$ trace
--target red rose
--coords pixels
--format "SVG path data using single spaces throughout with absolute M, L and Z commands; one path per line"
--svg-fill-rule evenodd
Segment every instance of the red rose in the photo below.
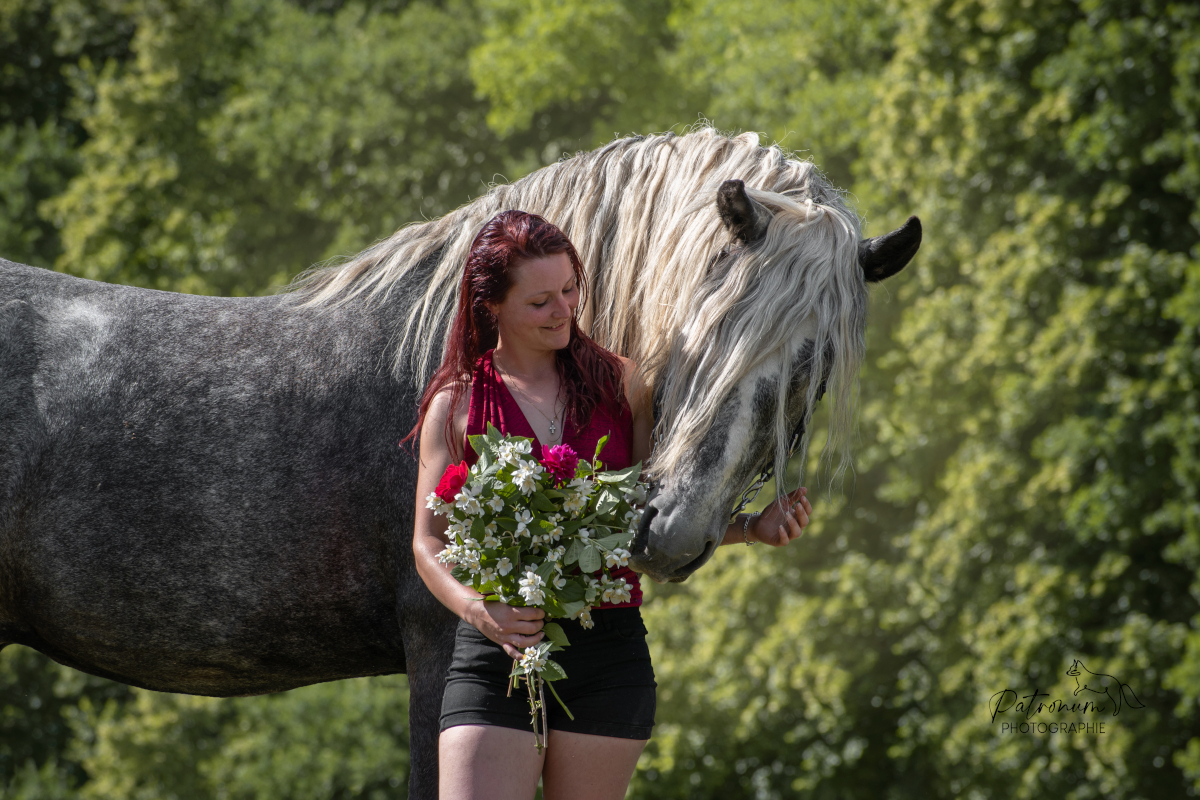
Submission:
M 464 461 L 458 464 L 449 465 L 440 480 L 435 491 L 436 495 L 448 504 L 454 502 L 455 497 L 461 490 L 467 481 L 469 465 Z

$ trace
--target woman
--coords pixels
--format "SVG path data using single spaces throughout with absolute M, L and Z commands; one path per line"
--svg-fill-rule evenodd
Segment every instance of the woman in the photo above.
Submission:
M 569 677 L 555 685 L 576 719 L 571 720 L 551 701 L 547 748 L 540 755 L 534 746 L 526 696 L 506 693 L 513 657 L 541 640 L 544 611 L 479 601 L 480 593 L 457 582 L 436 556 L 447 545 L 445 517 L 436 517 L 423 503 L 449 464 L 477 458 L 465 437 L 484 432 L 489 421 L 506 434 L 532 437 L 536 455 L 543 445 L 566 443 L 587 458 L 601 435 L 611 436 L 601 458 L 608 469 L 618 469 L 649 457 L 652 417 L 633 364 L 599 347 L 578 329 L 574 316 L 585 286 L 578 254 L 562 232 L 539 216 L 508 210 L 491 219 L 478 234 L 466 259 L 457 312 L 443 361 L 423 395 L 415 432 L 421 444 L 413 547 L 418 571 L 434 596 L 461 618 L 442 710 L 438 757 L 441 798 L 533 798 L 540 776 L 546 799 L 622 798 L 653 724 L 655 683 L 639 609 L 641 594 L 636 573 L 617 571 L 634 587 L 627 602 L 596 606 L 589 629 L 577 621 L 560 620 L 572 645 L 555 656 Z M 760 541 L 780 546 L 799 535 L 812 509 L 799 488 L 786 515 L 775 504 L 763 515 L 740 517 L 727 530 L 724 543 Z

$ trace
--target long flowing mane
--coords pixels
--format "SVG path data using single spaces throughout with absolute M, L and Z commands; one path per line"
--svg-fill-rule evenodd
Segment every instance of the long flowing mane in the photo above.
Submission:
M 828 376 L 832 442 L 841 455 L 837 469 L 846 467 L 857 376 L 863 353 L 866 291 L 856 252 L 861 222 L 811 162 L 791 158 L 777 146 L 761 147 L 755 133 L 728 137 L 706 126 L 682 136 L 668 134 L 622 138 L 596 150 L 570 157 L 503 186 L 436 220 L 407 226 L 342 264 L 310 270 L 293 284 L 292 299 L 306 307 L 334 307 L 357 299 L 409 308 L 396 342 L 394 371 L 423 387 L 440 360 L 464 259 L 477 230 L 496 213 L 514 208 L 540 214 L 561 227 L 578 249 L 591 289 L 578 321 L 599 344 L 638 363 L 661 401 L 657 444 L 651 468 L 655 475 L 669 474 L 712 426 L 723 400 L 749 373 L 769 362 L 777 365 L 780 388 L 788 386 L 797 323 L 814 316 L 818 327 L 810 374 Z M 751 197 L 773 213 L 765 238 L 751 248 L 733 248 L 727 258 L 717 258 L 732 242 L 715 209 L 715 190 L 725 179 L 743 179 Z M 779 391 L 775 419 L 777 474 L 783 474 L 788 436 L 785 414 L 786 391 Z M 436 259 L 429 277 L 415 280 L 415 270 Z M 809 413 L 815 404 L 818 380 L 808 385 Z

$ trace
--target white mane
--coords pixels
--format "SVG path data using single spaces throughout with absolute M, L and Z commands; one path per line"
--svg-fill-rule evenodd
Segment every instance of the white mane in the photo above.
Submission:
M 708 127 L 681 136 L 663 135 L 624 138 L 537 171 L 513 183 L 495 187 L 485 195 L 439 219 L 405 227 L 341 265 L 316 269 L 299 278 L 294 297 L 305 306 L 334 306 L 359 298 L 382 303 L 395 293 L 412 302 L 396 350 L 396 374 L 408 371 L 421 388 L 440 362 L 449 319 L 455 311 L 462 266 L 474 236 L 488 219 L 507 208 L 538 213 L 561 228 L 576 246 L 587 277 L 590 295 L 579 311 L 579 324 L 601 345 L 638 363 L 661 398 L 659 438 L 651 468 L 655 475 L 670 474 L 710 428 L 723 400 L 750 372 L 769 360 L 779 365 L 780 387 L 787 388 L 797 324 L 814 314 L 818 330 L 812 375 L 828 374 L 832 443 L 837 441 L 845 467 L 857 375 L 863 352 L 866 289 L 856 255 L 861 222 L 810 162 L 788 158 L 778 147 L 761 148 L 754 133 L 729 138 Z M 728 259 L 712 260 L 732 242 L 716 211 L 715 190 L 725 179 L 743 179 L 751 197 L 774 213 L 763 240 L 751 248 L 733 248 Z M 779 391 L 776 416 L 776 472 L 782 475 L 789 432 L 785 417 L 786 391 Z M 416 286 L 412 273 L 423 260 L 438 259 L 428 280 Z M 808 386 L 810 414 L 819 381 Z

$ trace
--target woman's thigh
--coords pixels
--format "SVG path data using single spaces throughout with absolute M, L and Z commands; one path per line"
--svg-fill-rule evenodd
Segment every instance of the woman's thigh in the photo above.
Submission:
M 537 752 L 532 731 L 486 725 L 458 725 L 442 730 L 439 739 L 439 797 L 443 800 L 532 800 L 543 768 L 544 755 Z
M 544 800 L 620 800 L 624 797 L 639 757 L 648 740 L 632 739 L 576 733 L 551 729 L 542 772 Z

